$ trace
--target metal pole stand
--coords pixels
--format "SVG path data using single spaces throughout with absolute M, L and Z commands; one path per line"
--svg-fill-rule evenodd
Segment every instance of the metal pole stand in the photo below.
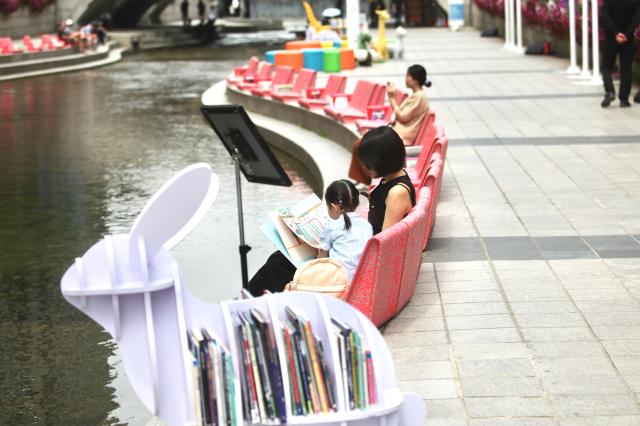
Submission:
M 242 285 L 244 289 L 248 289 L 248 281 L 247 254 L 251 249 L 251 247 L 245 244 L 242 201 L 241 186 L 241 180 L 240 163 L 241 157 L 236 147 L 236 152 L 234 153 L 233 158 L 235 168 L 236 188 L 238 212 L 239 234 L 240 240 L 239 251 L 241 263 Z

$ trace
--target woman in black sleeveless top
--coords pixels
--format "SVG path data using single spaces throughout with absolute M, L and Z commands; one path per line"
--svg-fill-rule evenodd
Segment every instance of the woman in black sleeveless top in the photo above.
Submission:
M 358 155 L 368 174 L 373 178 L 383 178 L 378 186 L 370 193 L 368 221 L 372 224 L 374 235 L 402 220 L 416 203 L 416 193 L 409 177 L 403 168 L 405 161 L 405 149 L 402 139 L 390 126 L 382 126 L 366 133 L 363 138 L 358 151 Z

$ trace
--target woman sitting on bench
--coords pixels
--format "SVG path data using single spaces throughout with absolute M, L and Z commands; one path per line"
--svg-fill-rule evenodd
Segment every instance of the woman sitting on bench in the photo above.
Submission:
M 413 145 L 422 122 L 429 109 L 428 101 L 425 93 L 421 87 L 431 87 L 431 82 L 427 80 L 427 73 L 424 67 L 420 65 L 412 65 L 407 70 L 405 81 L 406 87 L 412 90 L 413 93 L 409 96 L 399 105 L 396 100 L 396 87 L 391 83 L 387 83 L 387 95 L 392 108 L 395 114 L 395 121 L 392 126 L 393 128 L 401 138 L 404 144 L 408 146 Z M 362 164 L 358 159 L 358 150 L 361 143 L 361 139 L 357 139 L 352 148 L 352 157 L 348 175 L 351 178 L 366 185 L 371 184 L 371 179 L 368 175 Z
M 405 161 L 405 148 L 401 138 L 391 127 L 383 126 L 365 133 L 358 154 L 369 176 L 382 179 L 380 183 L 371 193 L 369 207 L 368 220 L 375 235 L 403 219 L 416 203 L 416 193 L 408 175 L 403 169 Z M 255 296 L 260 296 L 267 290 L 274 292 L 282 292 L 286 284 L 292 281 L 297 268 L 279 251 L 275 251 L 251 279 L 248 286 L 250 292 Z M 338 181 L 330 185 L 325 196 L 330 213 L 339 218 L 336 209 L 341 207 L 343 216 L 355 210 L 358 205 L 358 192 L 349 181 Z M 350 279 L 366 243 L 362 238 L 364 226 L 358 225 L 359 237 L 344 239 L 349 241 L 349 254 L 356 262 L 351 266 Z M 341 191 L 340 196 L 332 197 L 334 186 Z M 351 220 L 357 223 L 359 218 L 353 213 Z M 357 245 L 359 253 L 353 250 Z M 346 192 L 341 190 L 348 188 Z M 345 263 L 344 259 L 338 259 Z

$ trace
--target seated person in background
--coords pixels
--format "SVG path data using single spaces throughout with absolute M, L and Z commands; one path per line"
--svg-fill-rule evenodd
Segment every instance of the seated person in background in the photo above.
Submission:
M 369 198 L 369 207 L 368 220 L 372 226 L 374 235 L 394 225 L 403 219 L 416 204 L 416 193 L 410 178 L 403 168 L 405 163 L 405 147 L 398 133 L 392 128 L 388 126 L 382 126 L 371 130 L 364 135 L 358 151 L 358 158 L 367 174 L 371 178 L 382 178 L 380 182 L 371 192 Z
M 393 128 L 401 138 L 404 144 L 408 146 L 413 145 L 423 120 L 429 109 L 428 101 L 425 93 L 422 87 L 431 87 L 431 82 L 427 80 L 427 73 L 424 67 L 420 65 L 412 65 L 407 70 L 405 81 L 406 87 L 412 90 L 412 94 L 409 96 L 399 106 L 396 100 L 396 87 L 391 83 L 387 83 L 387 94 L 392 108 L 395 114 L 395 121 L 392 125 Z M 357 155 L 361 140 L 357 139 L 352 148 L 352 157 L 348 175 L 351 178 L 366 185 L 370 184 L 371 179 L 364 168 Z
M 329 185 L 325 193 L 325 200 L 330 219 L 326 223 L 320 239 L 322 247 L 317 257 L 329 257 L 340 262 L 347 270 L 351 279 L 358 264 L 361 255 L 368 240 L 372 234 L 372 227 L 366 220 L 357 215 L 355 211 L 359 203 L 359 194 L 353 183 L 346 180 L 338 180 Z M 286 285 L 293 280 L 296 268 L 280 251 L 276 251 L 268 258 L 266 262 L 256 273 L 249 282 L 248 289 L 255 296 L 261 296 L 266 289 L 272 292 L 282 292 Z

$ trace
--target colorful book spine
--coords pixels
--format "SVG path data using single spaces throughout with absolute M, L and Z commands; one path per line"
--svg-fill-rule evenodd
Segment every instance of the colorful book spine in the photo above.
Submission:
M 375 380 L 375 376 L 374 371 L 371 351 L 367 350 L 365 353 L 366 357 L 367 372 L 369 391 L 369 405 L 375 405 L 377 402 Z
M 306 381 L 306 387 L 308 390 L 310 402 L 310 412 L 317 414 L 321 411 L 320 401 L 317 388 L 314 382 L 314 375 L 309 355 L 308 354 L 304 336 L 300 335 L 298 341 L 300 352 L 300 356 L 303 367 L 304 380 Z
M 293 348 L 291 342 L 291 336 L 286 325 L 284 325 L 282 329 L 283 333 L 283 339 L 286 346 L 287 360 L 289 375 L 290 391 L 292 407 L 292 413 L 299 415 L 303 415 L 301 403 L 300 393 L 298 385 L 297 371 L 297 364 L 294 359 Z
M 313 411 L 312 410 L 309 391 L 308 390 L 308 385 L 306 381 L 306 377 L 304 374 L 304 367 L 299 348 L 299 338 L 294 328 L 288 325 L 289 329 L 292 347 L 296 372 L 296 376 L 301 402 L 302 414 L 306 415 Z
M 264 421 L 268 418 L 263 398 L 263 392 L 256 352 L 256 346 L 254 342 L 253 333 L 250 325 L 251 321 L 248 321 L 247 318 L 243 318 L 248 341 L 250 359 L 252 370 L 252 376 L 253 376 L 260 421 Z
M 320 408 L 323 414 L 328 413 L 328 403 L 327 390 L 324 382 L 321 363 L 319 358 L 315 340 L 311 328 L 311 323 L 307 320 L 303 324 L 312 367 L 320 403 Z

